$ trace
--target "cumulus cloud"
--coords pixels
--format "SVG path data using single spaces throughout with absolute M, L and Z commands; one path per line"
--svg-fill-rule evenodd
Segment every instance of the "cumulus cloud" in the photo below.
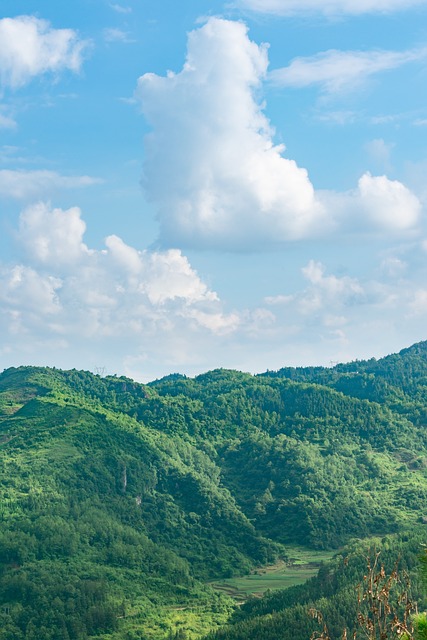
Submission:
M 256 95 L 266 75 L 268 61 L 266 47 L 257 45 L 248 38 L 246 25 L 212 17 L 203 27 L 190 33 L 186 63 L 180 73 L 168 73 L 167 78 L 147 73 L 139 79 L 136 94 L 143 112 L 154 129 L 145 142 L 144 186 L 148 197 L 157 204 L 162 239 L 166 244 L 245 249 L 268 243 L 297 239 L 316 232 L 323 221 L 323 213 L 305 169 L 283 156 L 284 147 L 273 143 L 273 132 Z
M 319 192 L 319 197 L 330 214 L 336 221 L 336 227 L 340 232 L 363 233 L 382 233 L 396 236 L 397 234 L 417 232 L 421 220 L 422 206 L 417 196 L 401 182 L 396 180 L 391 180 L 384 175 L 380 176 L 372 176 L 368 171 L 360 177 L 356 189 L 341 193 L 330 191 Z
M 301 57 L 293 59 L 287 67 L 274 70 L 269 75 L 270 79 L 275 85 L 299 88 L 317 85 L 326 93 L 335 93 L 345 90 L 353 90 L 359 87 L 366 79 L 375 74 L 400 67 L 408 63 L 422 60 L 427 57 L 427 47 L 400 52 L 375 50 L 371 51 L 350 51 L 330 50 L 308 57 Z
M 362 231 L 379 229 L 391 232 L 413 228 L 419 222 L 420 202 L 402 183 L 366 173 L 360 178 L 357 188 L 348 193 L 316 192 L 306 171 L 285 155 L 285 147 L 273 143 L 274 132 L 264 113 L 259 91 L 267 77 L 267 49 L 252 42 L 243 23 L 211 18 L 205 25 L 189 34 L 187 57 L 183 69 L 178 73 L 169 72 L 165 78 L 149 73 L 139 78 L 136 94 L 144 114 L 152 127 L 152 132 L 146 137 L 143 185 L 148 198 L 155 204 L 160 225 L 160 241 L 165 246 L 195 247 L 199 249 L 254 250 L 350 229 Z M 357 78 L 425 56 L 427 49 L 400 54 L 392 52 L 351 53 L 329 52 L 319 57 L 290 64 L 287 82 L 303 84 L 319 82 L 330 90 L 337 90 L 350 80 L 354 86 Z
M 12 198 L 19 200 L 27 200 L 42 197 L 58 190 L 79 188 L 86 187 L 101 183 L 101 179 L 88 176 L 64 176 L 49 170 L 5 170 L 0 170 L 0 197 Z
M 50 316 L 59 312 L 60 306 L 57 296 L 57 290 L 61 288 L 62 284 L 60 279 L 52 276 L 42 275 L 32 268 L 24 265 L 16 265 L 8 270 L 4 269 L 0 272 L 0 299 L 2 303 L 3 309 L 9 312 L 10 317 L 16 320 L 18 316 L 23 317 L 29 314 L 32 316 L 37 315 Z
M 403 231 L 415 227 L 421 214 L 421 204 L 417 197 L 406 187 L 401 182 L 389 180 L 386 176 L 372 176 L 367 172 L 360 179 L 358 185 L 358 191 L 356 199 L 360 204 L 364 213 L 369 221 L 379 229 L 394 231 Z
M 192 350 L 192 341 L 198 333 L 220 336 L 234 331 L 241 321 L 236 313 L 225 314 L 217 294 L 205 284 L 182 253 L 177 248 L 164 251 L 142 251 L 128 245 L 118 236 L 112 235 L 108 237 L 102 250 L 89 249 L 83 239 L 86 226 L 77 207 L 66 210 L 51 207 L 44 202 L 27 207 L 21 214 L 17 238 L 21 246 L 23 258 L 20 264 L 0 267 L 0 323 L 3 340 L 9 340 L 11 335 L 19 336 L 28 345 L 43 338 L 56 346 L 59 338 L 64 349 L 69 344 L 81 344 L 88 340 L 100 343 L 104 340 L 116 346 L 125 341 L 130 352 L 154 348 L 154 344 L 162 344 L 179 337 Z
M 75 207 L 66 211 L 56 208 L 52 209 L 45 203 L 41 202 L 30 206 L 21 213 L 20 219 L 19 238 L 29 257 L 37 263 L 54 266 L 74 264 L 90 253 L 82 240 L 86 227 L 85 223 L 81 218 L 80 208 Z
M 322 261 L 310 259 L 302 269 L 303 285 L 295 286 L 299 276 L 287 268 L 288 278 L 272 278 L 271 285 L 281 282 L 279 289 L 251 309 L 228 310 L 215 291 L 205 283 L 180 250 L 139 250 L 114 234 L 107 237 L 103 249 L 88 248 L 84 238 L 85 223 L 77 206 L 64 211 L 39 202 L 23 210 L 17 235 L 23 252 L 19 264 L 0 265 L 0 350 L 3 366 L 22 361 L 91 368 L 107 365 L 107 371 L 124 372 L 145 380 L 177 370 L 187 373 L 198 372 L 214 366 L 227 366 L 255 371 L 292 364 L 312 364 L 381 354 L 403 346 L 425 330 L 427 306 L 425 262 L 422 243 L 409 243 L 406 250 L 402 247 L 383 258 L 375 273 L 363 278 L 332 270 Z
M 112 234 L 106 240 L 106 245 L 113 261 L 134 279 L 139 292 L 146 294 L 150 302 L 155 305 L 161 305 L 169 300 L 180 299 L 184 300 L 189 304 L 202 300 L 210 302 L 219 300 L 215 292 L 209 291 L 207 287 L 195 274 L 187 258 L 183 256 L 180 250 L 172 249 L 165 252 L 140 252 L 124 243 L 122 239 Z
M 81 40 L 73 29 L 53 29 L 49 22 L 32 16 L 25 15 L 14 18 L 4 18 L 0 20 L 0 83 L 2 87 L 8 87 L 15 89 L 26 84 L 35 77 L 48 72 L 57 73 L 67 69 L 75 72 L 79 71 L 82 63 L 83 55 L 87 42 Z
M 287 16 L 311 14 L 321 14 L 335 16 L 346 14 L 353 15 L 360 15 L 368 13 L 390 13 L 407 9 L 420 5 L 425 4 L 425 0 L 310 0 L 237 0 L 237 5 L 244 9 L 248 9 L 257 12 L 282 16 Z

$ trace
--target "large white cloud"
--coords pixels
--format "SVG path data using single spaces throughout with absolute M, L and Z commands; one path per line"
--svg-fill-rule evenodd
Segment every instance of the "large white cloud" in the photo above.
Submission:
M 349 51 L 331 50 L 319 53 L 313 56 L 294 58 L 287 67 L 274 70 L 270 74 L 270 78 L 273 83 L 280 86 L 286 86 L 300 88 L 318 84 L 326 93 L 334 93 L 344 90 L 355 90 L 369 77 L 377 73 L 397 68 L 411 62 L 415 62 L 425 59 L 427 55 L 427 47 L 405 51 L 383 51 L 379 50 L 365 51 Z
M 170 244 L 243 249 L 302 237 L 315 232 L 323 220 L 322 207 L 317 201 L 305 169 L 299 168 L 294 161 L 283 157 L 284 147 L 274 145 L 270 125 L 262 111 L 262 103 L 257 98 L 257 93 L 266 74 L 268 61 L 266 47 L 257 45 L 248 38 L 246 26 L 241 23 L 212 18 L 203 27 L 189 34 L 187 60 L 179 74 L 169 73 L 166 78 L 147 73 L 139 79 L 136 95 L 140 101 L 143 112 L 154 129 L 145 142 L 144 187 L 149 198 L 157 204 L 162 239 Z
M 66 69 L 76 72 L 81 68 L 83 51 L 87 44 L 79 38 L 77 33 L 71 29 L 55 29 L 45 20 L 39 19 L 33 16 L 26 15 L 13 18 L 4 18 L 0 20 L 0 86 L 15 89 L 29 82 L 33 78 L 47 72 L 57 73 Z
M 324 193 L 315 191 L 306 170 L 284 156 L 284 146 L 274 146 L 273 131 L 265 115 L 259 93 L 268 71 L 267 47 L 257 45 L 248 38 L 246 25 L 212 17 L 205 25 L 189 34 L 187 58 L 182 71 L 162 77 L 147 73 L 139 79 L 136 94 L 142 110 L 154 130 L 146 137 L 143 184 L 147 195 L 157 208 L 161 241 L 164 245 L 232 250 L 255 250 L 348 229 L 363 231 L 375 229 L 394 232 L 415 227 L 419 219 L 420 205 L 417 199 L 401 182 L 363 174 L 356 189 L 347 193 Z M 278 70 L 282 83 L 301 86 L 318 81 L 330 91 L 337 90 L 350 80 L 353 84 L 370 74 L 423 57 L 427 51 L 419 49 L 402 53 L 386 52 L 328 52 L 312 59 L 292 63 L 286 70 Z
M 315 14 L 338 15 L 344 14 L 355 15 L 359 15 L 367 13 L 388 13 L 399 11 L 426 4 L 425 0 L 237 0 L 237 5 L 243 8 L 258 12 L 282 16 L 290 16 L 303 14 Z

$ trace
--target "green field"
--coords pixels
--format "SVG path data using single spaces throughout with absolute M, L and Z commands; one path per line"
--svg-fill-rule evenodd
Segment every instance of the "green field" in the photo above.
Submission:
M 284 589 L 304 583 L 308 579 L 317 574 L 320 564 L 330 559 L 338 551 L 316 551 L 292 546 L 289 550 L 289 557 L 287 561 L 280 561 L 273 565 L 260 568 L 245 576 L 229 578 L 209 583 L 215 589 L 222 592 L 242 602 L 251 596 L 262 596 L 265 591 L 270 590 Z

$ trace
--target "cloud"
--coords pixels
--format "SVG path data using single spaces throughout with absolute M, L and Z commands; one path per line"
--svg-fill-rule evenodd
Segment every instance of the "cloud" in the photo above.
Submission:
M 314 314 L 318 322 L 319 314 L 323 316 L 322 325 L 327 326 L 341 326 L 347 324 L 347 319 L 343 312 L 347 312 L 349 307 L 358 305 L 365 302 L 366 295 L 363 286 L 357 279 L 346 276 L 339 277 L 333 274 L 327 274 L 325 265 L 319 261 L 311 260 L 300 271 L 308 283 L 307 287 L 294 294 L 282 294 L 266 297 L 263 301 L 268 305 L 285 308 L 288 318 L 294 316 L 294 321 L 299 323 L 307 321 L 303 318 L 313 318 Z
M 375 74 L 400 67 L 411 62 L 415 62 L 425 59 L 427 55 L 427 47 L 400 52 L 375 50 L 371 51 L 348 51 L 330 50 L 308 57 L 301 57 L 293 59 L 289 66 L 271 71 L 269 77 L 272 83 L 278 86 L 299 88 L 318 85 L 324 93 L 335 93 L 357 89 L 369 77 Z
M 325 275 L 326 268 L 322 263 L 311 260 L 302 270 L 303 275 L 307 279 L 311 286 L 298 300 L 298 305 L 301 313 L 306 314 L 310 314 L 321 309 L 326 308 L 329 319 L 332 308 L 342 307 L 362 298 L 364 294 L 364 290 L 357 280 L 346 276 L 340 278 L 334 275 Z
M 169 73 L 166 78 L 147 73 L 139 79 L 136 94 L 143 112 L 154 129 L 145 141 L 145 160 L 143 184 L 148 198 L 157 204 L 162 242 L 171 245 L 244 249 L 296 239 L 316 232 L 324 222 L 322 207 L 317 201 L 307 173 L 292 160 L 283 157 L 284 146 L 275 146 L 272 139 L 273 132 L 256 96 L 266 75 L 268 61 L 266 47 L 257 45 L 248 39 L 246 26 L 241 23 L 212 18 L 203 27 L 190 33 L 186 63 L 180 74 Z
M 161 245 L 227 250 L 259 250 L 293 241 L 339 233 L 344 230 L 395 232 L 412 228 L 417 224 L 420 213 L 420 202 L 402 183 L 366 173 L 360 178 L 357 188 L 347 193 L 315 191 L 306 170 L 285 156 L 285 147 L 273 143 L 274 132 L 264 113 L 260 92 L 267 75 L 267 49 L 252 42 L 243 23 L 211 18 L 205 25 L 189 34 L 187 57 L 183 69 L 178 73 L 169 72 L 165 78 L 149 73 L 139 78 L 136 96 L 153 131 L 145 139 L 143 186 L 148 198 L 157 208 Z M 346 64 L 337 71 L 334 66 L 339 52 L 330 53 L 321 60 L 332 62 L 333 71 L 318 73 L 307 62 L 304 82 L 329 82 L 330 90 L 342 85 Z M 382 52 L 372 67 L 377 70 L 413 59 L 422 54 L 411 52 L 400 54 Z M 360 65 L 356 64 L 352 80 L 369 72 L 367 60 Z M 351 53 L 345 58 L 347 62 L 358 59 L 359 54 Z M 380 151 L 385 152 L 385 142 Z
M 111 9 L 119 13 L 126 14 L 132 13 L 132 8 L 130 7 L 117 4 L 110 4 Z
M 44 202 L 28 206 L 21 214 L 17 239 L 22 249 L 22 261 L 18 264 L 0 267 L 0 345 L 14 334 L 27 348 L 43 339 L 56 348 L 60 339 L 61 349 L 66 349 L 69 344 L 93 348 L 93 341 L 113 349 L 126 342 L 129 354 L 156 347 L 161 350 L 165 344 L 175 339 L 181 339 L 190 351 L 198 335 L 220 336 L 235 331 L 241 321 L 236 313 L 224 313 L 219 297 L 203 282 L 184 255 L 177 249 L 162 251 L 136 250 L 114 234 L 108 237 L 102 250 L 89 249 L 83 240 L 86 226 L 77 207 L 66 210 L 51 207 Z
M 29 257 L 37 263 L 53 266 L 76 264 L 89 255 L 89 250 L 82 241 L 86 226 L 81 217 L 80 209 L 76 207 L 64 211 L 58 208 L 52 209 L 45 203 L 40 203 L 30 206 L 21 213 L 20 219 L 19 238 Z
M 371 157 L 374 162 L 382 166 L 387 169 L 391 169 L 391 154 L 393 149 L 395 145 L 394 143 L 386 143 L 382 138 L 379 138 L 368 141 L 364 146 L 366 150 Z
M 5 115 L 0 112 L 0 129 L 14 129 L 18 126 L 16 122 L 12 117 L 8 116 Z
M 365 272 L 363 277 L 334 274 L 323 262 L 312 259 L 301 269 L 306 282 L 295 291 L 296 276 L 265 301 L 269 305 L 273 304 L 276 318 L 271 338 L 265 346 L 263 352 L 269 352 L 266 366 L 273 368 L 290 365 L 301 366 L 302 361 L 306 364 L 327 364 L 331 361 L 339 362 L 375 356 L 379 357 L 425 338 L 425 325 L 427 314 L 426 267 L 421 253 L 422 245 L 410 243 L 405 249 L 399 248 L 400 258 L 390 253 L 373 272 Z M 360 261 L 364 262 L 364 249 L 359 247 Z M 366 252 L 367 262 L 371 256 Z
M 278 290 L 252 309 L 227 309 L 217 294 L 194 269 L 185 255 L 179 250 L 142 250 L 128 244 L 116 235 L 109 235 L 102 249 L 91 249 L 85 242 L 85 223 L 77 206 L 64 210 L 41 203 L 28 206 L 21 214 L 17 238 L 21 248 L 20 263 L 0 266 L 0 350 L 3 366 L 29 362 L 59 366 L 92 368 L 105 365 L 108 372 L 126 373 L 145 380 L 177 370 L 186 373 L 200 372 L 216 365 L 258 371 L 294 364 L 328 364 L 330 360 L 344 360 L 384 354 L 424 336 L 427 307 L 425 249 L 420 241 L 384 254 L 375 273 L 362 277 L 336 272 L 322 261 L 312 258 L 302 268 L 303 283 L 298 287 L 298 274 L 286 266 L 287 278 L 271 279 L 270 288 L 280 281 Z M 359 247 L 361 262 L 364 249 Z
M 392 279 L 396 279 L 403 276 L 406 270 L 408 265 L 404 261 L 399 258 L 395 256 L 389 256 L 383 260 L 380 266 L 381 273 L 387 277 Z
M 320 111 L 315 113 L 314 116 L 315 120 L 322 122 L 334 124 L 342 126 L 348 124 L 352 124 L 356 122 L 360 118 L 360 114 L 354 111 L 348 110 L 338 110 L 336 111 Z
M 421 220 L 422 206 L 420 200 L 404 184 L 396 180 L 391 180 L 384 175 L 380 176 L 372 176 L 368 171 L 360 177 L 357 188 L 344 192 L 325 191 L 317 193 L 324 206 L 335 220 L 337 233 L 366 234 L 381 232 L 395 237 L 404 233 L 408 234 L 418 231 L 418 227 Z
M 163 305 L 167 300 L 181 299 L 190 304 L 202 300 L 211 302 L 219 299 L 214 292 L 209 291 L 205 284 L 196 276 L 187 258 L 178 250 L 174 249 L 164 252 L 140 252 L 124 243 L 119 237 L 113 235 L 106 238 L 106 245 L 113 261 L 133 278 L 139 278 L 137 287 L 140 293 L 146 294 L 150 302 L 155 305 Z
M 14 18 L 4 18 L 0 20 L 0 84 L 3 88 L 7 87 L 16 89 L 26 84 L 35 77 L 48 72 L 55 73 L 65 70 L 78 72 L 82 63 L 84 50 L 89 43 L 80 39 L 75 31 L 71 29 L 53 29 L 48 21 L 25 15 Z
M 4 311 L 7 310 L 14 321 L 30 313 L 31 320 L 36 316 L 50 316 L 60 311 L 60 306 L 56 292 L 61 288 L 62 284 L 60 279 L 50 276 L 43 276 L 29 266 L 17 265 L 8 270 L 2 269 L 0 273 L 0 298 Z M 25 322 L 22 320 L 21 326 Z M 17 326 L 12 328 L 16 330 Z
M 257 12 L 281 16 L 290 16 L 312 14 L 323 14 L 328 16 L 351 15 L 360 15 L 368 13 L 391 13 L 408 9 L 425 4 L 425 0 L 314 0 L 237 0 L 237 5 L 244 9 L 248 9 Z
M 118 42 L 126 44 L 137 42 L 131 38 L 129 32 L 116 28 L 108 28 L 104 30 L 104 38 L 106 42 Z
M 409 307 L 411 316 L 421 316 L 425 317 L 427 314 L 427 291 L 424 287 L 423 289 L 418 289 L 415 293 L 410 303 Z
M 38 198 L 57 190 L 66 189 L 82 188 L 102 183 L 101 179 L 88 176 L 63 176 L 54 171 L 44 170 L 34 170 L 30 171 L 20 170 L 5 170 L 0 170 L 0 197 L 12 198 L 19 200 L 25 200 Z
M 367 172 L 360 179 L 358 185 L 358 192 L 356 198 L 359 202 L 366 217 L 373 225 L 382 230 L 403 231 L 415 227 L 418 222 L 421 212 L 421 204 L 416 196 L 406 187 L 398 181 L 391 181 L 385 176 L 372 176 Z

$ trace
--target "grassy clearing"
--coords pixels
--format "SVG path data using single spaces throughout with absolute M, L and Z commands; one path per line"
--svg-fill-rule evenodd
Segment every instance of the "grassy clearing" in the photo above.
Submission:
M 239 601 L 243 601 L 252 596 L 261 597 L 265 591 L 270 590 L 284 589 L 304 583 L 308 579 L 317 574 L 320 564 L 330 559 L 337 551 L 316 551 L 299 547 L 288 548 L 289 558 L 286 562 L 282 560 L 273 565 L 256 569 L 250 574 L 245 576 L 215 581 L 210 583 L 213 588 L 234 598 Z

